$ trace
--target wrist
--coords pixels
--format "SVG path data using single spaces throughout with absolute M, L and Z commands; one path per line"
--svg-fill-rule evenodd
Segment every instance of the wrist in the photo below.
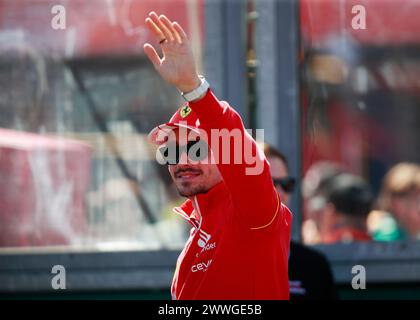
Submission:
M 204 77 L 200 75 L 199 78 L 200 84 L 192 90 L 185 92 L 181 93 L 183 98 L 188 102 L 194 102 L 199 100 L 205 96 L 209 88 L 209 84 Z
M 187 83 L 178 85 L 177 88 L 180 92 L 185 93 L 191 92 L 192 91 L 199 87 L 201 84 L 201 80 L 197 75 L 196 77 Z

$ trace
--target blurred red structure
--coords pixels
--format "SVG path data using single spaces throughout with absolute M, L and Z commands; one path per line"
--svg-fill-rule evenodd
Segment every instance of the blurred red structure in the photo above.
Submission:
M 300 0 L 300 22 L 302 46 L 301 57 L 303 61 L 305 50 L 319 56 L 324 55 L 325 63 L 314 68 L 313 60 L 307 60 L 314 78 L 317 71 L 322 70 L 322 76 L 329 75 L 330 82 L 321 77 L 317 82 L 342 88 L 347 86 L 347 94 L 352 95 L 353 101 L 337 92 L 331 94 L 330 101 L 322 101 L 318 109 L 326 108 L 318 112 L 318 117 L 314 121 L 314 100 L 306 90 L 302 90 L 301 102 L 303 107 L 302 122 L 304 130 L 303 137 L 303 161 L 304 173 L 313 163 L 324 160 L 342 164 L 346 169 L 358 174 L 368 171 L 369 162 L 379 164 L 384 167 L 402 155 L 401 147 L 397 153 L 395 146 L 404 144 L 411 145 L 405 137 L 412 135 L 412 131 L 404 137 L 401 129 L 397 134 L 388 128 L 396 129 L 399 123 L 395 116 L 389 115 L 392 111 L 392 100 L 407 104 L 408 100 L 399 100 L 412 95 L 419 95 L 418 74 L 419 64 L 409 49 L 418 51 L 420 40 L 420 33 L 414 31 L 420 29 L 420 20 L 418 16 L 420 9 L 420 0 L 397 1 L 393 0 Z M 356 93 L 354 87 L 350 88 L 349 83 L 355 79 L 354 69 L 361 66 L 369 81 L 369 89 L 367 83 L 362 91 Z M 351 10 L 363 6 L 366 20 L 366 29 L 353 29 L 352 20 L 360 12 Z M 367 58 L 367 52 L 375 52 L 376 58 Z M 386 94 L 393 99 L 381 99 Z M 337 80 L 337 74 L 341 74 L 343 79 Z M 406 148 L 405 155 L 413 154 Z M 383 114 L 383 118 L 378 118 L 376 114 Z M 382 104 L 384 110 L 377 112 Z M 347 77 L 352 71 L 352 79 Z M 364 103 L 356 105 L 355 101 Z M 372 86 L 374 90 L 369 91 Z M 364 106 L 365 110 L 359 107 Z
M 10 130 L 0 129 L 0 247 L 15 246 L 32 246 L 69 244 L 77 240 L 79 235 L 85 231 L 86 226 L 85 195 L 88 190 L 90 179 L 91 148 L 87 145 L 73 140 L 14 131 Z
M 27 246 L 62 245 L 76 242 L 87 227 L 87 221 L 84 202 L 90 181 L 90 162 L 91 152 L 88 146 L 72 140 L 0 129 L 0 247 L 11 246 Z M 155 43 L 154 36 L 150 34 L 144 24 L 144 20 L 152 9 L 159 14 L 166 14 L 181 24 L 198 47 L 202 45 L 204 30 L 204 0 L 191 1 L 185 0 L 74 0 L 70 1 L 36 0 L 0 0 L 0 45 L 3 52 L 38 51 L 42 56 L 69 59 L 84 57 L 117 56 L 143 56 L 142 45 L 147 42 Z M 52 8 L 58 4 L 65 8 L 66 26 L 64 30 L 54 30 L 51 24 L 53 17 Z
M 311 47 L 322 47 L 329 40 L 334 37 L 350 36 L 356 41 L 361 44 L 367 44 L 379 46 L 388 45 L 399 45 L 420 42 L 420 33 L 414 31 L 420 29 L 420 19 L 418 19 L 418 14 L 420 10 L 420 1 L 416 0 L 406 0 L 402 1 L 388 0 L 345 0 L 341 1 L 331 0 L 301 0 L 300 5 L 301 27 L 302 33 L 304 38 L 309 41 Z M 366 19 L 366 29 L 361 30 L 352 28 L 352 19 L 357 15 L 351 11 L 356 5 L 365 7 Z
M 204 0 L 189 1 L 185 0 L 88 0 L 57 1 L 53 0 L 16 0 L 12 1 L 0 0 L 0 30 L 8 30 L 4 37 L 10 37 L 10 42 L 22 42 L 47 54 L 70 57 L 77 56 L 104 55 L 143 55 L 142 45 L 147 42 L 155 43 L 154 36 L 150 34 L 145 25 L 144 20 L 150 11 L 154 11 L 159 14 L 166 14 L 181 24 L 192 39 L 203 39 L 204 13 Z M 54 30 L 51 25 L 53 17 L 52 8 L 57 5 L 61 5 L 65 8 L 66 26 L 64 30 Z

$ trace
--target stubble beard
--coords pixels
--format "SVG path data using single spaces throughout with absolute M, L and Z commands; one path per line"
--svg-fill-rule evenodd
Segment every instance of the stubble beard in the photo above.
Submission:
M 205 193 L 208 191 L 208 188 L 200 184 L 196 185 L 195 186 L 188 182 L 184 183 L 182 183 L 181 186 L 177 186 L 177 189 L 180 195 L 184 197 L 189 197 L 194 196 L 198 194 Z

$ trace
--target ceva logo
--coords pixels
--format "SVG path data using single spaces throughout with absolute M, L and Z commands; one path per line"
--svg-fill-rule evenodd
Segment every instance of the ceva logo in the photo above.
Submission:
M 191 269 L 192 272 L 202 271 L 203 272 L 207 271 L 212 261 L 212 259 L 211 259 L 206 262 L 203 262 L 193 265 Z
M 207 233 L 201 229 L 200 228 L 199 235 L 198 245 L 200 248 L 204 248 L 210 239 L 211 237 L 211 235 Z

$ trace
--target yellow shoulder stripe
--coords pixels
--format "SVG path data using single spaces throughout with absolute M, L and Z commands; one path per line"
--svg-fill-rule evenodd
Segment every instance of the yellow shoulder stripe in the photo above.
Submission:
M 278 211 L 279 211 L 280 203 L 279 195 L 276 189 L 277 201 L 277 207 L 274 215 L 272 219 L 268 224 L 258 227 L 253 227 L 249 229 L 254 230 L 256 230 L 265 228 L 272 224 L 277 215 Z

